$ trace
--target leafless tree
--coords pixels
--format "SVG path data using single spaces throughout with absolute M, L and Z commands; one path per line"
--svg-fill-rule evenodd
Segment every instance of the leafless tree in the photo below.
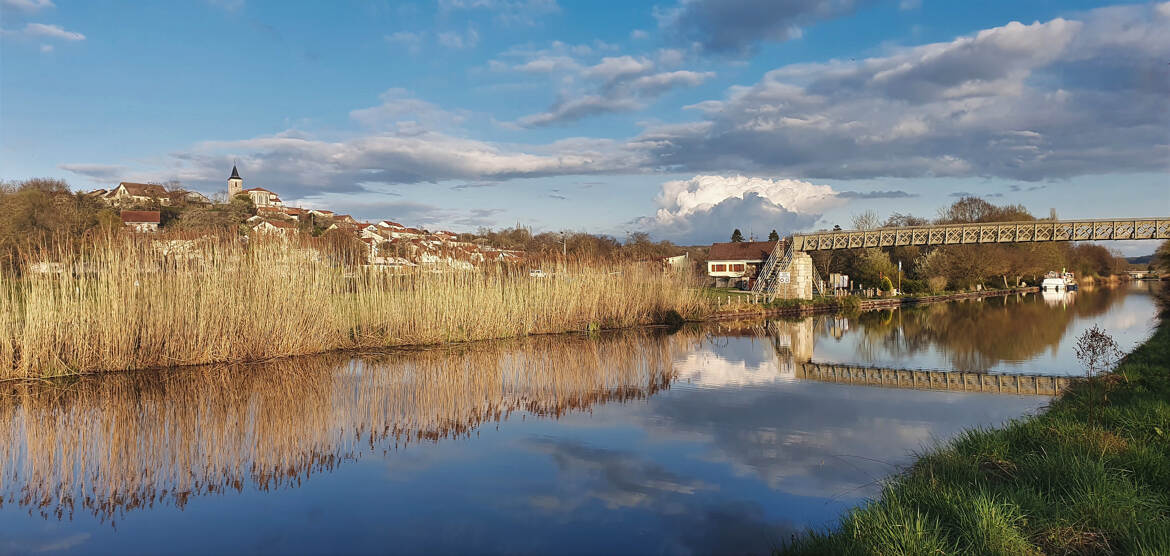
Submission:
M 1087 330 L 1078 337 L 1074 350 L 1076 356 L 1085 369 L 1089 392 L 1089 410 L 1090 422 L 1094 421 L 1092 377 L 1111 368 L 1123 357 L 1119 344 L 1107 333 L 1095 324 L 1091 329 Z

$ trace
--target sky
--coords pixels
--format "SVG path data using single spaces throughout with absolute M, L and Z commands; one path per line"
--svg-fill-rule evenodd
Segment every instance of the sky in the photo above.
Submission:
M 0 0 L 0 179 L 62 178 L 79 191 L 115 185 L 120 181 L 172 181 L 209 194 L 223 191 L 234 163 L 248 186 L 275 190 L 286 203 L 456 232 L 521 224 L 538 231 L 578 230 L 624 237 L 635 230 L 688 245 L 725 241 L 734 227 L 754 237 L 849 225 L 852 216 L 867 211 L 935 217 L 939 209 L 968 194 L 1066 218 L 1144 217 L 1170 215 L 1170 4 L 1066 1 L 664 0 L 657 2 L 572 2 L 565 0 L 440 0 L 436 2 L 267 2 L 256 0 L 134 1 Z M 1152 252 L 1153 244 L 1121 241 L 1112 245 L 1128 255 Z

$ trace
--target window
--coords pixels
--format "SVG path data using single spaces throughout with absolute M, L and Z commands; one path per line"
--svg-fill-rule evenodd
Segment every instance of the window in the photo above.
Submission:
M 725 264 L 714 264 L 713 267 L 713 271 L 716 272 L 725 272 L 726 270 L 727 265 Z
M 745 268 L 745 264 L 733 264 L 735 265 L 731 265 L 732 269 L 732 271 L 737 272 L 743 272 Z

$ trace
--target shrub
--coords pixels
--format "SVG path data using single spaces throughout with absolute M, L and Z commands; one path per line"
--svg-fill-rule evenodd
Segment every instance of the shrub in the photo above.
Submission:
M 913 294 L 921 294 L 929 291 L 928 286 L 924 280 L 908 279 L 902 279 L 902 289 L 904 293 Z
M 942 293 L 946 289 L 947 283 L 947 278 L 943 276 L 931 276 L 926 280 L 926 284 L 929 291 L 934 294 Z

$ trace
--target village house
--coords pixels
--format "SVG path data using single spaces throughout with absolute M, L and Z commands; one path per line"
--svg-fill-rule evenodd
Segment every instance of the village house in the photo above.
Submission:
M 335 212 L 321 209 L 312 209 L 307 212 L 310 216 L 318 218 L 333 218 Z
M 764 241 L 762 242 L 743 242 L 713 243 L 709 250 L 707 259 L 707 275 L 713 279 L 717 287 L 750 287 L 758 274 L 759 269 L 775 249 L 778 242 L 774 241 Z
M 160 220 L 160 211 L 133 211 L 123 210 L 120 214 L 123 225 L 135 232 L 144 233 L 153 233 L 158 231 Z
M 116 188 L 107 192 L 102 198 L 113 205 L 122 205 L 148 203 L 157 200 L 161 205 L 166 206 L 170 205 L 170 197 L 163 185 L 127 182 L 121 182 Z
M 254 233 L 288 236 L 295 234 L 297 231 L 296 225 L 286 220 L 262 220 L 250 226 Z

